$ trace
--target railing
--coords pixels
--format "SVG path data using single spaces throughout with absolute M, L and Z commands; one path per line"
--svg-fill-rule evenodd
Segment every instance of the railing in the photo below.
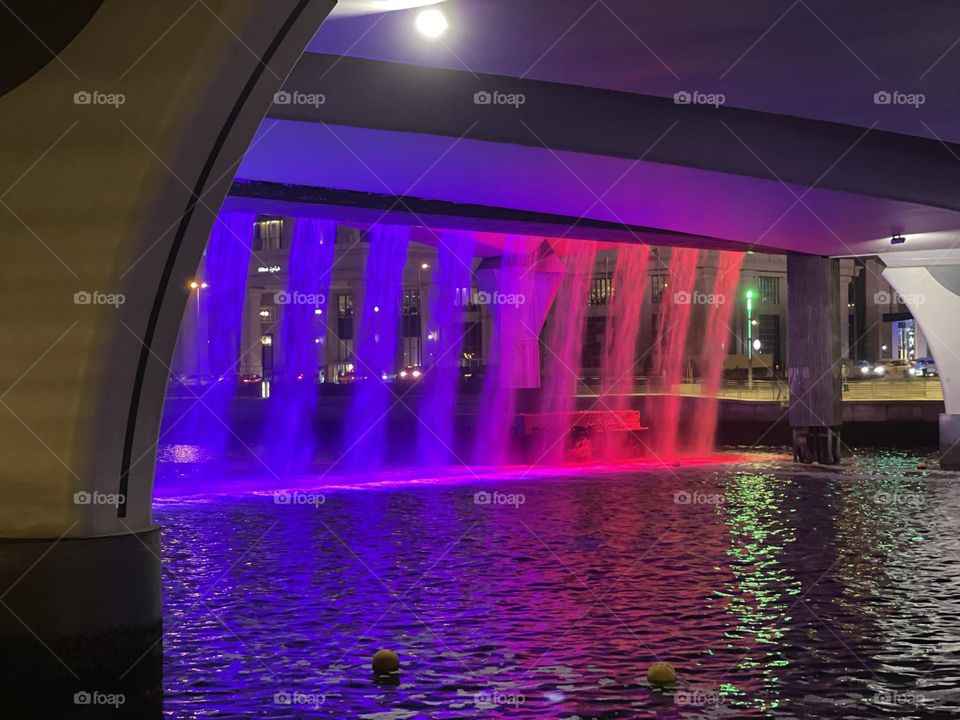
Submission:
M 901 379 L 882 379 L 847 382 L 843 389 L 843 401 L 943 401 L 942 387 L 938 378 L 907 378 Z M 749 383 L 744 380 L 723 380 L 718 391 L 718 398 L 764 402 L 785 402 L 789 400 L 789 390 L 785 380 L 773 380 L 763 379 Z M 661 378 L 635 377 L 633 395 L 666 394 Z M 682 382 L 672 394 L 695 397 L 704 396 L 702 382 Z M 597 378 L 585 378 L 577 395 L 586 396 L 599 392 L 599 383 Z

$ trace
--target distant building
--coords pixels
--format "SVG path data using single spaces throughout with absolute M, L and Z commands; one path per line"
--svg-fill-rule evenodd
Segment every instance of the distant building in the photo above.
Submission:
M 841 260 L 839 288 L 841 308 L 847 309 L 841 319 L 841 356 L 852 361 L 926 357 L 926 343 L 909 312 L 881 276 L 883 265 L 875 258 Z M 277 302 L 277 294 L 287 289 L 293 218 L 265 217 L 257 221 L 242 323 L 240 373 L 268 377 L 283 366 L 284 348 L 279 332 L 285 307 Z M 746 254 L 732 314 L 728 367 L 742 367 L 750 351 L 748 338 L 760 340 L 760 348 L 754 360 L 760 374 L 783 373 L 786 357 L 787 287 L 785 255 L 756 252 Z M 362 308 L 365 285 L 364 271 L 368 247 L 362 231 L 342 225 L 338 230 L 327 315 L 317 314 L 315 333 L 319 381 L 331 381 L 353 369 L 357 324 Z M 411 241 L 404 270 L 397 367 L 431 365 L 429 299 L 436 260 L 436 248 Z M 598 251 L 589 290 L 583 353 L 584 374 L 598 374 L 603 351 L 609 303 L 612 296 L 616 249 Z M 644 352 L 655 345 L 661 305 L 668 299 L 670 247 L 652 247 L 638 346 L 638 375 L 650 369 Z M 473 301 L 476 289 L 469 290 L 463 302 L 463 351 L 458 363 L 465 369 L 485 367 L 490 357 L 492 317 L 488 308 Z M 195 304 L 202 301 L 202 292 L 192 293 L 182 327 L 175 369 L 185 374 L 202 372 L 183 365 L 198 353 L 189 351 L 188 344 L 203 341 L 203 319 Z M 699 255 L 696 288 L 699 293 L 710 293 L 717 268 L 717 252 L 703 251 Z M 697 337 L 702 337 L 707 314 L 702 309 L 693 315 L 690 332 L 692 357 Z M 753 290 L 749 331 L 746 290 Z M 695 372 L 695 357 L 689 360 L 691 374 Z

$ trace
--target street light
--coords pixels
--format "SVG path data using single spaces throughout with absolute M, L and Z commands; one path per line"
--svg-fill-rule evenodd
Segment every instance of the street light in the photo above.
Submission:
M 753 322 L 752 318 L 753 302 L 753 289 L 748 289 L 745 294 L 746 299 L 747 321 L 747 337 L 748 373 L 748 387 L 752 389 L 753 378 L 752 365 L 754 344 L 752 336 L 753 332 Z
M 200 291 L 208 288 L 208 284 L 205 282 L 199 282 L 194 280 L 189 283 L 189 288 L 197 291 L 197 315 L 198 329 L 199 331 L 199 327 L 201 312 L 201 298 Z

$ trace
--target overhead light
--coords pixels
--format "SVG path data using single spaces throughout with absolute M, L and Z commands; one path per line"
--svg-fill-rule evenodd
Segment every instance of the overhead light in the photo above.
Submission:
M 448 22 L 444 13 L 436 9 L 430 9 L 420 12 L 417 16 L 415 24 L 420 33 L 429 38 L 437 38 L 444 34 L 449 27 Z

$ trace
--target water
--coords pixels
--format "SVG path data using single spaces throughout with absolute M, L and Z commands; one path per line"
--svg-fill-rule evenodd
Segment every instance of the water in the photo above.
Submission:
M 670 393 L 663 405 L 663 410 L 658 416 L 648 418 L 653 432 L 654 449 L 659 458 L 670 459 L 677 456 L 677 447 L 681 398 L 675 392 L 686 370 L 688 357 L 687 350 L 687 337 L 693 306 L 691 301 L 696 275 L 698 250 L 694 248 L 672 248 L 671 253 L 668 281 L 662 296 L 663 310 L 660 316 L 661 328 L 657 348 L 657 365 L 662 376 L 664 392 Z
M 542 238 L 510 235 L 505 237 L 503 254 L 496 269 L 477 268 L 478 285 L 488 298 L 500 301 L 490 303 L 489 309 L 493 322 L 493 337 L 484 382 L 485 403 L 482 408 L 473 455 L 474 463 L 499 464 L 510 462 L 514 457 L 509 438 L 513 430 L 517 408 L 517 389 L 540 387 L 539 335 L 560 281 L 560 272 L 550 276 L 539 270 L 539 257 L 543 252 Z M 563 264 L 557 261 L 561 273 Z
M 230 436 L 229 414 L 238 374 L 243 309 L 255 216 L 249 212 L 221 212 L 217 217 L 191 295 L 186 312 L 196 317 L 193 342 L 181 334 L 178 371 L 193 375 L 192 383 L 183 385 L 195 400 L 186 413 L 164 415 L 161 427 L 162 437 L 173 432 L 201 443 L 216 457 L 224 453 Z
M 637 356 L 637 345 L 647 288 L 650 251 L 648 245 L 622 245 L 618 248 L 613 279 L 613 294 L 609 310 L 601 375 L 603 397 L 602 406 L 616 413 L 621 413 L 627 408 L 628 396 L 634 391 L 635 379 L 643 362 Z M 597 437 L 602 457 L 609 460 L 620 459 L 627 453 L 627 443 L 622 430 Z
M 960 538 L 960 492 L 953 474 L 912 470 L 916 456 L 863 453 L 847 460 L 842 469 L 802 468 L 785 461 L 785 452 L 721 466 L 640 469 L 554 470 L 551 476 L 409 483 L 387 475 L 376 489 L 319 490 L 280 505 L 270 495 L 159 500 L 155 519 L 164 526 L 166 713 L 171 718 L 534 718 L 943 718 L 960 716 Z M 374 683 L 368 660 L 382 646 L 399 652 L 404 666 L 397 685 Z M 658 658 L 675 664 L 681 681 L 677 691 L 654 691 L 645 682 L 645 669 Z M 274 705 L 277 692 L 299 692 L 316 707 Z
M 559 300 L 555 305 L 542 350 L 544 370 L 539 411 L 542 417 L 542 430 L 539 435 L 536 452 L 537 462 L 556 463 L 565 461 L 571 438 L 574 401 L 582 372 L 582 351 L 589 290 L 597 247 L 592 243 L 577 241 L 567 245 L 564 261 L 566 271 L 557 294 Z
M 365 272 L 365 284 L 355 361 L 357 376 L 363 379 L 355 385 L 349 416 L 346 421 L 346 438 L 344 452 L 348 463 L 355 468 L 377 468 L 382 465 L 386 443 L 386 427 L 383 420 L 390 407 L 392 391 L 386 380 L 397 372 L 400 313 L 402 298 L 402 272 L 406 260 L 410 231 L 409 227 L 379 225 L 370 230 L 368 253 Z
M 270 421 L 267 426 L 269 434 L 269 466 L 284 474 L 300 471 L 309 466 L 314 454 L 313 417 L 317 402 L 316 380 L 318 375 L 322 346 L 317 340 L 325 340 L 326 326 L 329 321 L 329 296 L 337 226 L 335 222 L 302 217 L 296 219 L 290 255 L 288 288 L 286 293 L 277 293 L 282 306 L 281 335 L 282 365 L 273 385 Z M 277 426 L 285 429 L 282 433 L 276 433 Z
M 729 343 L 735 332 L 730 323 L 736 299 L 736 292 L 740 278 L 740 272 L 745 255 L 739 252 L 719 251 L 717 274 L 711 291 L 707 297 L 707 311 L 706 334 L 700 353 L 700 363 L 703 391 L 706 400 L 698 406 L 691 434 L 693 440 L 692 451 L 696 454 L 710 453 L 714 446 L 718 412 L 718 402 L 717 397 L 728 353 Z
M 430 331 L 426 340 L 430 359 L 424 382 L 424 396 L 421 402 L 417 431 L 418 459 L 422 465 L 443 465 L 454 461 L 454 420 L 460 371 L 459 366 L 464 339 L 463 307 L 469 299 L 471 290 L 473 253 L 476 242 L 475 233 L 447 231 L 440 236 L 436 273 L 436 284 L 430 298 Z

